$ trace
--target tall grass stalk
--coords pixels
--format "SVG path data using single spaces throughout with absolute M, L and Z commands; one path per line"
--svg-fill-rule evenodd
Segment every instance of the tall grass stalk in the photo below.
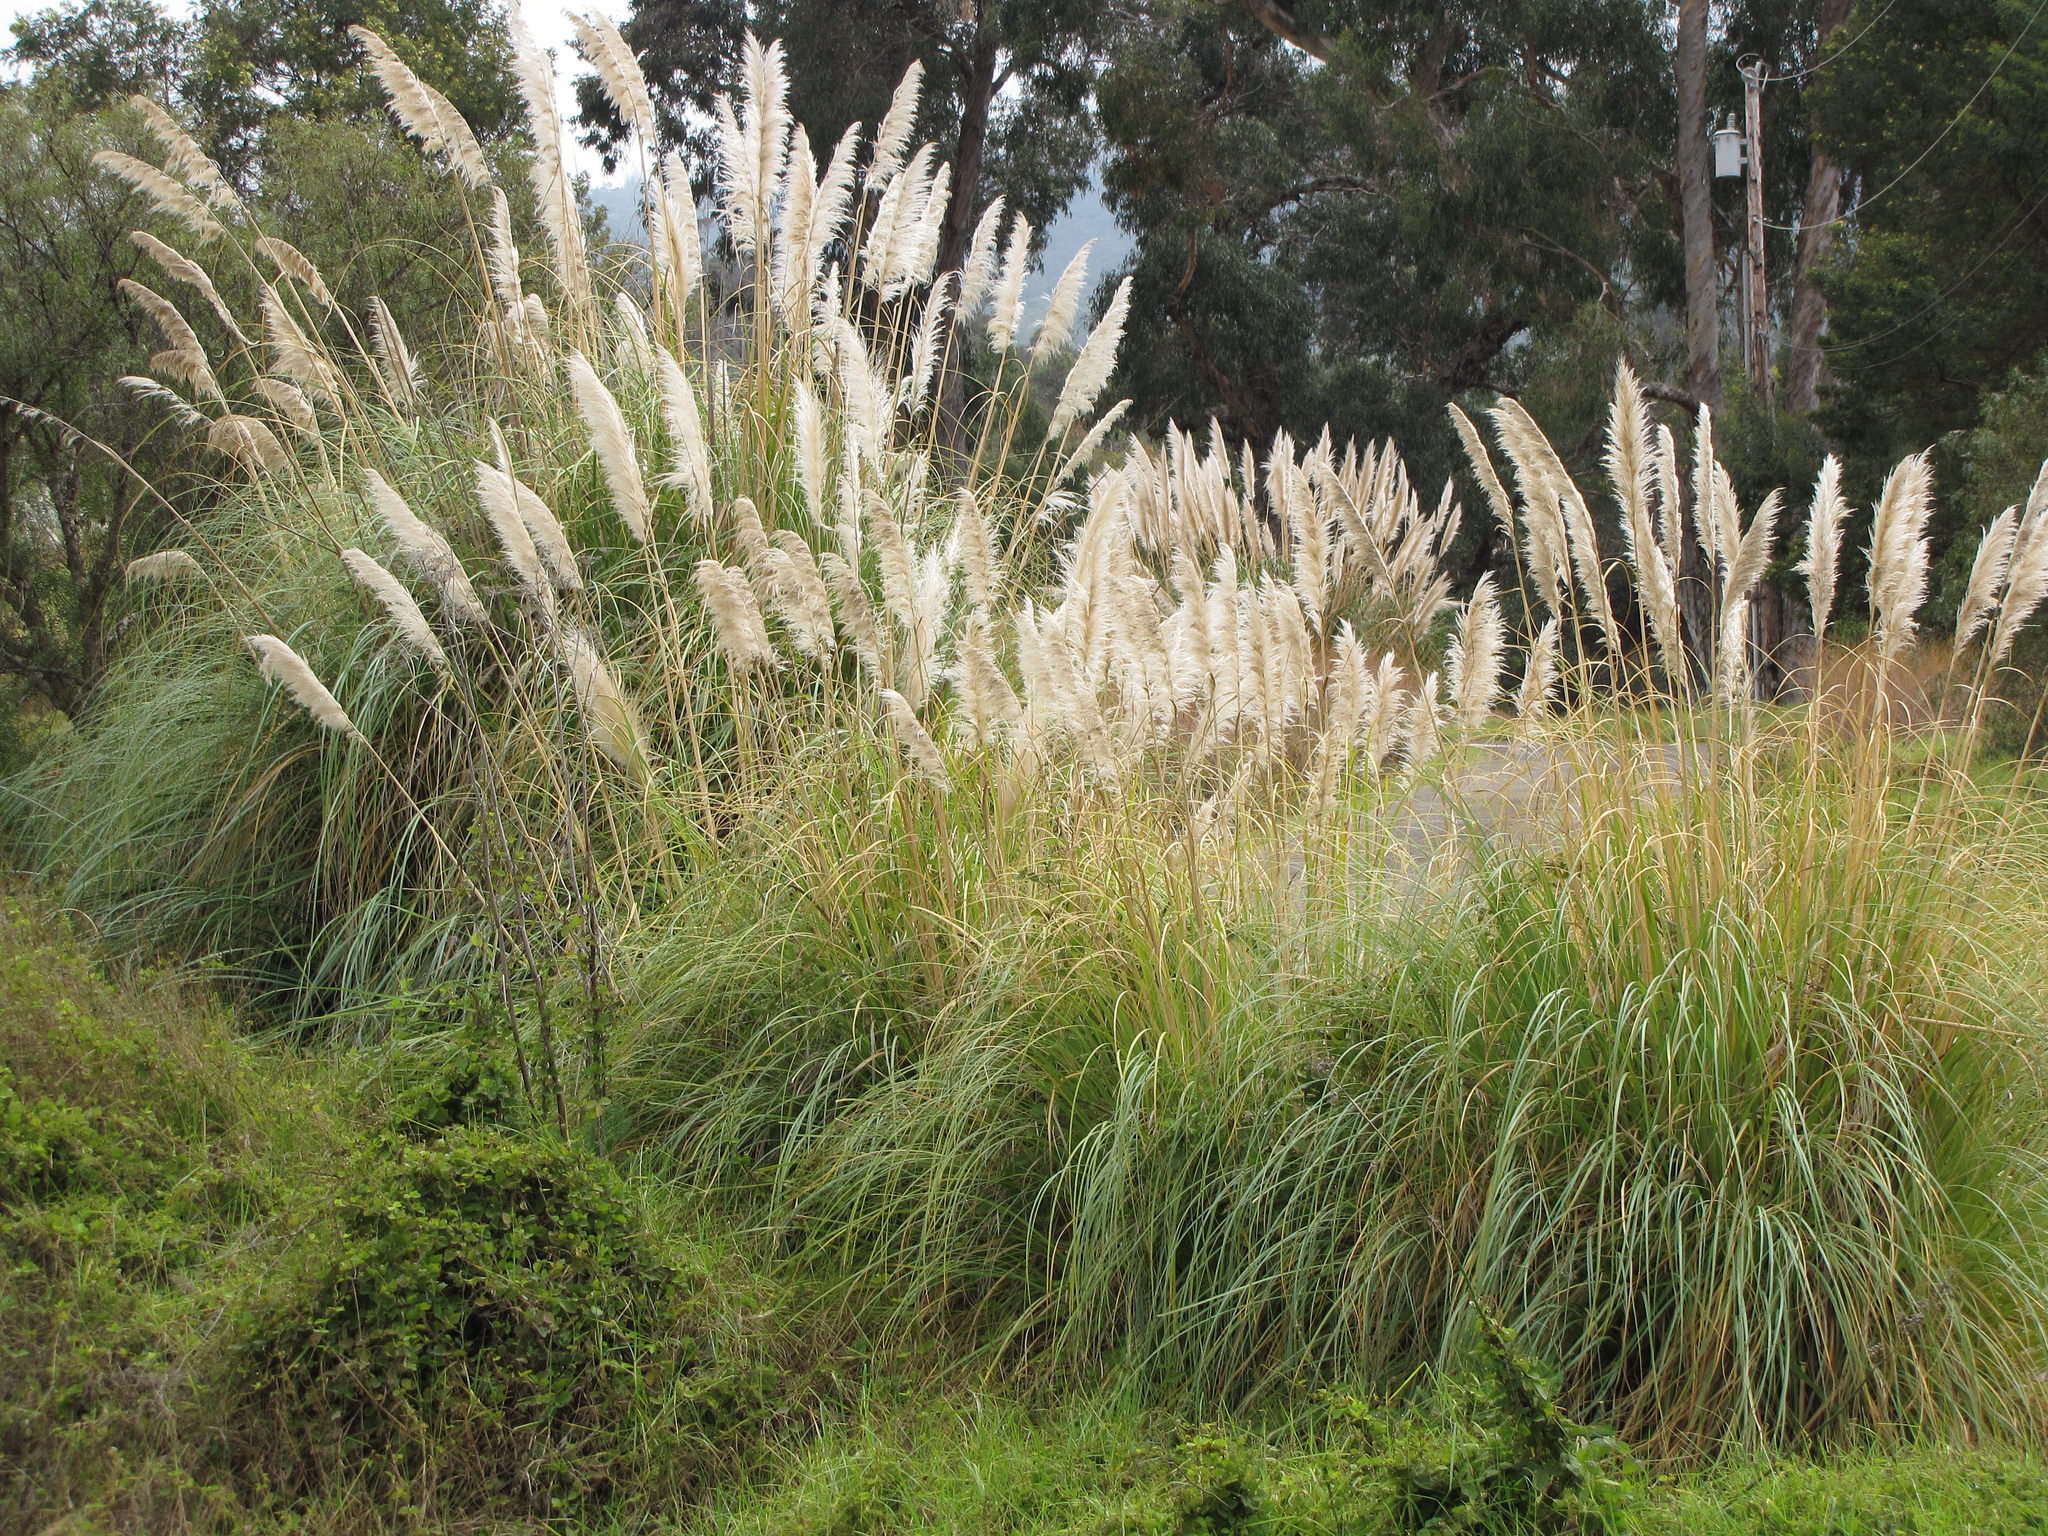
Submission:
M 170 349 L 148 391 L 218 451 L 232 494 L 186 552 L 207 582 L 168 588 L 86 730 L 10 791 L 23 835 L 70 901 L 136 941 L 227 955 L 303 1016 L 429 983 L 497 1013 L 533 1104 L 565 1134 L 615 1134 L 840 1283 L 884 1327 L 955 1330 L 990 1363 L 1122 1364 L 1198 1403 L 1244 1397 L 1309 1374 L 1405 1376 L 1450 1356 L 1476 1297 L 1562 1367 L 1570 1394 L 1662 1450 L 1941 1428 L 2026 1433 L 2043 1421 L 2039 1017 L 2014 959 L 2040 940 L 2038 808 L 1978 792 L 1950 746 L 1913 739 L 1890 701 L 1925 589 L 1926 461 L 1902 464 L 1878 510 L 1870 590 L 1879 626 L 1870 687 L 1799 717 L 1755 702 L 1743 614 L 1777 535 L 1776 493 L 1745 514 L 1700 415 L 1687 465 L 1624 368 L 1608 432 L 1622 555 L 1601 549 L 1589 499 L 1519 405 L 1456 422 L 1515 562 L 1532 634 L 1508 636 L 1491 579 L 1461 605 L 1441 564 L 1463 510 L 1414 486 L 1394 444 L 1229 447 L 1219 428 L 1114 442 L 1100 400 L 1123 317 L 1119 290 L 1054 389 L 1084 279 L 1064 274 L 1035 339 L 1018 316 L 1029 226 L 986 220 L 965 275 L 930 270 L 951 173 L 909 140 L 915 70 L 874 141 L 851 136 L 821 173 L 788 113 L 780 50 L 748 42 L 743 100 L 720 105 L 716 250 L 702 250 L 681 164 L 649 183 L 651 248 L 594 268 L 566 188 L 548 62 L 516 33 L 545 260 L 528 259 L 488 164 L 364 33 L 405 125 L 489 210 L 450 299 L 475 341 L 412 355 L 382 306 L 359 328 L 192 163 L 112 167 L 263 282 L 253 345 L 222 354 L 152 294 Z M 1981 583 L 1979 692 L 2041 600 L 2033 506 Z M 317 735 L 236 654 L 249 632 L 289 645 L 354 731 Z M 1815 489 L 1804 565 L 1825 618 L 1846 513 L 1830 471 Z M 1689 538 L 1706 560 L 1714 616 L 1703 655 L 1682 631 L 1673 586 Z M 597 28 L 604 86 L 644 135 L 637 67 Z M 1057 402 L 1045 441 L 1027 439 L 1040 383 Z M 993 379 L 956 372 L 980 339 Z

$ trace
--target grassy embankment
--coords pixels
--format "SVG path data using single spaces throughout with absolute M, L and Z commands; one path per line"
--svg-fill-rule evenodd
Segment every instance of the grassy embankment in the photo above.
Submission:
M 111 985 L 46 908 L 12 897 L 0 933 L 0 1054 L 7 1069 L 0 1188 L 3 1528 L 12 1531 L 355 1531 L 676 1530 L 794 1532 L 1403 1532 L 1456 1492 L 1465 1529 L 1665 1533 L 2009 1533 L 2048 1528 L 2048 1468 L 2010 1450 L 1844 1450 L 1823 1461 L 1734 1459 L 1705 1474 L 1665 1476 L 1554 1418 L 1538 1372 L 1482 1350 L 1453 1378 L 1396 1404 L 1339 1391 L 1283 1398 L 1261 1416 L 1187 1420 L 1108 1386 L 1072 1395 L 1014 1380 L 993 1390 L 938 1351 L 879 1350 L 829 1297 L 745 1264 L 746 1241 L 694 1225 L 660 1183 L 560 1146 L 545 1126 L 522 1125 L 510 1085 L 459 1061 L 256 1043 L 197 986 L 145 973 Z
M 1692 1469 L 1708 1499 L 1892 1499 L 1895 1484 L 1961 1509 L 1972 1478 L 2033 1475 L 1987 1445 L 2036 1446 L 2048 1417 L 2048 1124 L 2040 1083 L 2045 828 L 2034 786 L 1972 779 L 1978 705 L 2048 589 L 2048 480 L 1988 538 L 1943 679 L 1948 735 L 1905 704 L 1927 567 L 1927 461 L 1900 464 L 1871 515 L 1868 641 L 1822 640 L 1822 675 L 1855 684 L 1801 713 L 1751 703 L 1746 597 L 1777 546 L 1777 498 L 1744 512 L 1699 420 L 1687 455 L 1620 372 L 1607 460 L 1623 558 L 1538 427 L 1509 400 L 1466 430 L 1475 485 L 1515 557 L 1460 604 L 1438 562 L 1460 511 L 1422 498 L 1391 448 L 1114 443 L 1092 415 L 1120 338 L 1115 304 L 1066 363 L 1084 277 L 1070 270 L 1028 346 L 1016 310 L 1029 231 L 989 219 L 963 274 L 930 273 L 941 170 L 889 130 L 820 171 L 786 122 L 773 55 L 751 49 L 719 172 L 732 265 L 709 281 L 682 171 L 656 186 L 652 266 L 594 266 L 581 248 L 544 59 L 521 47 L 546 261 L 525 260 L 483 154 L 392 58 L 374 55 L 402 120 L 473 194 L 479 249 L 449 291 L 477 341 L 415 359 L 391 319 L 337 316 L 305 258 L 262 237 L 175 125 L 161 124 L 172 173 L 120 166 L 219 273 L 159 257 L 223 316 L 208 341 L 161 295 L 136 293 L 167 339 L 152 392 L 225 466 L 217 512 L 133 575 L 159 581 L 93 717 L 7 789 L 24 859 L 123 952 L 218 957 L 253 1008 L 310 1054 L 221 1044 L 211 1078 L 111 1022 L 22 1053 L 19 1174 L 22 1306 L 25 1371 L 37 1515 L 69 1485 L 132 1501 L 131 1521 L 646 1524 L 710 1506 L 770 1527 L 1511 1527 L 1690 1519 L 1640 1468 Z M 1804 519 L 1810 606 L 1829 617 L 1849 518 L 1829 470 Z M 949 348 L 974 348 L 961 445 L 935 425 L 929 385 Z M 68 1062 L 130 1062 L 94 1117 L 64 1099 Z M 1675 573 L 1698 565 L 1710 622 L 1681 627 Z M 631 58 L 596 39 L 615 100 L 638 110 Z M 1771 1454 L 1849 1456 L 1826 1471 L 1759 1472 Z

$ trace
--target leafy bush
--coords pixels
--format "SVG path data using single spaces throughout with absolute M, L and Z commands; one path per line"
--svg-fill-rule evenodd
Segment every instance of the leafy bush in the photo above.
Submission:
M 512 1500 L 542 1514 L 606 1495 L 631 1453 L 623 1436 L 641 1404 L 659 1395 L 667 1378 L 686 1383 L 708 1431 L 739 1435 L 763 1405 L 743 1373 L 719 1372 L 692 1279 L 658 1259 L 610 1171 L 583 1153 L 482 1128 L 460 1127 L 425 1145 L 398 1140 L 381 1143 L 334 1209 L 338 1232 L 303 1289 L 255 1320 L 242 1350 L 247 1387 L 262 1407 L 243 1419 L 243 1455 L 272 1469 L 285 1486 L 316 1486 L 371 1464 L 395 1486 L 448 1480 L 483 1498 Z

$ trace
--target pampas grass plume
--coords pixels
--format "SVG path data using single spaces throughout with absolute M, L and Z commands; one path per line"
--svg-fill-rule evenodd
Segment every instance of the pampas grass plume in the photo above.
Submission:
M 203 578 L 203 570 L 195 558 L 187 551 L 180 549 L 169 549 L 130 560 L 123 573 L 127 582 L 158 584 Z
M 573 395 L 609 488 L 613 504 L 632 537 L 644 546 L 651 538 L 651 512 L 635 451 L 633 439 L 615 398 L 580 351 L 572 354 L 567 364 Z
M 372 557 L 360 549 L 349 548 L 342 551 L 341 558 L 355 580 L 377 598 L 393 622 L 403 648 L 427 659 L 436 669 L 445 673 L 450 665 L 448 657 L 415 599 L 391 573 Z
M 245 636 L 245 643 L 255 657 L 262 673 L 272 683 L 283 686 L 319 727 L 360 741 L 365 739 L 343 708 L 303 659 L 283 640 L 271 635 Z
M 719 648 L 735 672 L 775 665 L 773 649 L 753 592 L 744 574 L 708 557 L 698 562 L 693 576 L 711 617 Z

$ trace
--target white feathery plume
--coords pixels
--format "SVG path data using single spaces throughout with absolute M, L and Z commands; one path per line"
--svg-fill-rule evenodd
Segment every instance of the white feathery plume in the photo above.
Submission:
M 1065 346 L 1071 335 L 1074 321 L 1078 313 L 1087 271 L 1087 265 L 1094 243 L 1092 239 L 1085 243 L 1070 261 L 1055 284 L 1044 319 L 1034 340 L 1030 356 L 1030 365 L 1034 368 L 1058 349 Z
M 771 581 L 770 554 L 771 547 L 757 507 L 750 497 L 740 496 L 732 502 L 731 513 L 736 540 L 740 546 L 749 579 L 758 594 L 769 590 Z
M 917 771 L 942 793 L 950 792 L 951 782 L 946 771 L 942 754 L 919 720 L 909 701 L 894 689 L 882 688 L 878 693 L 889 727 Z
M 756 158 L 753 183 L 762 202 L 755 212 L 756 228 L 766 237 L 769 211 L 768 203 L 783 180 L 791 125 L 787 104 L 788 86 L 782 42 L 778 39 L 764 48 L 750 31 L 743 38 L 743 61 L 747 129 Z
M 172 302 L 131 278 L 118 279 L 117 288 L 147 313 L 158 328 L 168 348 L 152 356 L 150 366 L 153 372 L 180 381 L 193 390 L 224 401 L 224 397 L 197 335 Z
M 963 594 L 972 609 L 987 609 L 993 602 L 996 579 L 996 558 L 989 529 L 980 512 L 971 488 L 963 486 L 957 496 L 958 510 L 949 543 L 951 553 L 961 569 Z
M 459 624 L 483 623 L 487 618 L 486 611 L 449 543 L 441 534 L 416 516 L 401 496 L 374 470 L 364 469 L 363 476 L 373 507 L 415 567 L 440 590 L 451 617 Z
M 619 322 L 613 353 L 614 366 L 622 375 L 635 376 L 642 385 L 652 382 L 654 373 L 654 348 L 647 326 L 645 315 L 629 293 L 621 291 L 614 295 L 614 309 Z
M 1880 659 L 1889 662 L 1913 641 L 1918 611 L 1925 597 L 1929 558 L 1925 529 L 1933 507 L 1931 470 L 1925 452 L 1905 458 L 1889 475 L 1875 511 L 1870 550 L 1869 590 Z
M 890 181 L 877 201 L 872 220 L 855 265 L 865 283 L 891 297 L 901 290 L 902 255 L 922 210 L 919 200 L 928 182 L 936 146 L 928 143 L 921 145 L 905 171 Z
M 1807 576 L 1812 626 L 1817 646 L 1824 635 L 1832 615 L 1839 563 L 1840 539 L 1848 509 L 1840 494 L 1841 462 L 1829 454 L 1818 475 L 1808 524 L 1806 551 L 1795 569 Z
M 334 296 L 314 263 L 293 245 L 276 237 L 264 236 L 256 239 L 255 248 L 272 261 L 281 273 L 298 281 L 319 304 L 330 311 L 336 308 Z
M 494 186 L 490 226 L 492 238 L 488 255 L 493 291 L 510 318 L 517 322 L 522 308 L 523 289 L 520 253 L 513 239 L 509 203 L 502 189 Z
M 122 376 L 117 382 L 141 398 L 152 399 L 167 407 L 181 426 L 189 430 L 206 428 L 211 420 L 196 409 L 178 393 L 152 378 L 139 375 Z
M 422 81 L 377 34 L 357 24 L 347 29 L 369 57 L 372 71 L 385 91 L 395 117 L 431 156 L 436 156 L 472 190 L 480 190 L 491 182 L 488 163 L 468 124 L 443 93 Z
M 420 89 L 421 81 L 377 33 L 359 25 L 352 25 L 346 30 L 368 57 L 372 72 L 385 92 L 394 115 L 405 130 L 420 141 L 430 153 L 443 149 L 443 129 L 431 104 Z
M 918 625 L 915 561 L 901 526 L 885 503 L 870 491 L 865 499 L 865 525 L 870 541 L 875 547 L 881 576 L 885 610 L 909 633 Z
M 838 505 L 835 531 L 843 554 L 857 571 L 861 563 L 864 544 L 861 522 L 861 505 L 862 489 L 859 446 L 850 433 L 842 446 L 842 468 L 838 480 Z
M 1048 428 L 1049 438 L 1058 438 L 1069 424 L 1089 411 L 1113 372 L 1128 312 L 1131 278 L 1122 279 L 1107 307 L 1080 350 L 1062 388 Z
M 243 333 L 231 311 L 204 269 L 147 231 L 130 231 L 129 240 L 153 258 L 169 277 L 187 284 L 198 290 L 239 345 L 246 348 L 251 345 L 248 337 Z
M 1408 771 L 1413 773 L 1435 758 L 1441 747 L 1439 716 L 1440 702 L 1440 674 L 1430 672 L 1410 702 L 1403 721 L 1404 740 Z
M 943 234 L 944 218 L 950 201 L 952 174 L 951 163 L 943 163 L 919 193 L 919 211 L 903 247 L 901 258 L 903 278 L 913 286 L 929 283 Z
M 1376 669 L 1368 702 L 1369 712 L 1361 731 L 1369 767 L 1375 773 L 1379 773 L 1400 742 L 1403 724 L 1409 712 L 1408 694 L 1400 687 L 1401 671 L 1392 653 L 1387 651 L 1382 657 Z
M 1656 536 L 1649 491 L 1656 472 L 1647 419 L 1639 384 L 1625 361 L 1617 367 L 1616 387 L 1609 415 L 1607 468 L 1622 510 L 1621 527 L 1624 551 L 1668 674 L 1679 677 L 1684 661 L 1682 629 L 1674 576 Z
M 651 539 L 652 517 L 631 433 L 615 399 L 581 352 L 571 354 L 567 365 L 573 395 L 604 474 L 613 503 L 633 539 L 644 545 Z
M 203 246 L 224 234 L 225 230 L 202 202 L 169 176 L 145 162 L 119 151 L 103 149 L 94 154 L 93 163 L 149 197 L 158 213 L 177 219 L 187 227 Z
M 449 659 L 415 599 L 391 573 L 372 557 L 360 549 L 349 548 L 342 551 L 341 558 L 355 580 L 377 598 L 392 621 L 403 648 L 426 659 L 440 672 L 449 670 Z
M 245 643 L 255 658 L 264 677 L 274 684 L 282 685 L 319 727 L 359 741 L 365 739 L 343 708 L 302 658 L 283 640 L 271 635 L 245 636 Z
M 1562 513 L 1549 527 L 1553 537 L 1563 537 L 1563 546 L 1579 576 L 1579 586 L 1612 656 L 1622 652 L 1622 632 L 1614 619 L 1614 604 L 1608 600 L 1608 574 L 1599 561 L 1599 544 L 1593 533 L 1593 517 L 1563 461 L 1518 399 L 1504 399 L 1493 411 L 1493 419 L 1501 425 L 1501 439 L 1524 479 L 1524 498 L 1528 498 L 1528 476 L 1541 486 L 1545 504 Z
M 959 633 L 955 665 L 949 673 L 961 708 L 951 721 L 952 736 L 978 748 L 994 744 L 1004 730 L 1017 724 L 1022 713 L 1018 699 L 996 660 L 990 642 L 986 613 L 980 609 L 970 614 Z
M 1694 437 L 1693 492 L 1693 515 L 1697 539 L 1706 556 L 1710 581 L 1721 579 L 1730 552 L 1723 547 L 1724 514 L 1718 506 L 1717 463 L 1714 456 L 1712 413 L 1703 403 L 1697 413 Z
M 203 568 L 190 553 L 181 549 L 169 549 L 128 561 L 124 572 L 125 580 L 131 583 L 148 583 L 155 584 L 203 578 Z
M 794 124 L 781 192 L 780 237 L 775 243 L 771 288 L 774 305 L 794 333 L 809 319 L 809 293 L 815 274 L 809 259 L 813 205 L 817 190 L 817 168 L 805 125 Z
M 1667 569 L 1675 575 L 1680 570 L 1683 548 L 1683 514 L 1681 485 L 1675 436 L 1669 426 L 1659 425 L 1655 433 L 1655 472 L 1659 495 L 1659 538 Z
M 1516 712 L 1519 727 L 1526 730 L 1538 722 L 1548 711 L 1558 678 L 1559 620 L 1554 616 L 1546 620 L 1530 647 L 1526 658 L 1523 678 L 1517 695 Z
M 478 497 L 509 565 L 521 588 L 551 620 L 554 612 L 554 589 L 524 519 L 520 515 L 519 500 L 512 475 L 479 460 L 475 466 Z
M 421 379 L 418 366 L 386 304 L 380 297 L 372 295 L 367 302 L 368 322 L 373 349 L 381 361 L 378 376 L 395 405 L 405 408 L 418 408 Z
M 1071 478 L 1076 471 L 1090 463 L 1102 444 L 1120 423 L 1132 404 L 1128 398 L 1115 404 L 1101 416 L 1080 441 L 1060 462 L 1048 484 L 1048 497 Z
M 644 788 L 652 781 L 644 731 L 637 711 L 602 656 L 591 636 L 580 628 L 564 626 L 557 636 L 558 653 L 570 677 L 572 690 L 589 740 L 610 760 Z
M 541 497 L 513 472 L 510 455 L 497 422 L 491 422 L 491 433 L 498 457 L 500 473 L 510 482 L 519 518 L 526 528 L 555 588 L 562 592 L 582 590 L 584 584 L 575 553 L 559 520 Z
M 891 103 L 877 130 L 874 152 L 867 176 L 868 187 L 882 189 L 902 170 L 911 132 L 918 109 L 923 67 L 921 60 L 912 59 L 893 94 Z
M 1003 265 L 995 284 L 992 311 L 988 329 L 991 346 L 998 352 L 1007 352 L 1015 343 L 1023 283 L 1028 269 L 1032 228 L 1029 222 L 1020 216 L 1013 220 Z
M 855 157 L 858 151 L 860 124 L 849 125 L 836 146 L 812 198 L 809 222 L 809 248 L 806 260 L 810 276 L 807 287 L 815 287 L 817 270 L 826 247 L 840 236 L 852 195 Z
M 658 241 L 654 254 L 660 266 L 672 309 L 679 315 L 702 279 L 702 241 L 695 198 L 688 172 L 679 155 L 672 151 L 664 156 L 658 182 L 649 192 L 649 214 L 658 224 Z
M 879 632 L 866 592 L 854 570 L 840 554 L 828 552 L 821 557 L 820 564 L 829 584 L 837 607 L 840 626 L 844 629 L 866 674 L 872 679 L 881 675 L 882 661 Z
M 698 562 L 693 576 L 711 617 L 718 646 L 735 672 L 775 665 L 774 652 L 753 592 L 743 573 L 708 557 Z
M 821 657 L 828 655 L 838 646 L 830 593 L 814 555 L 803 539 L 788 530 L 778 530 L 772 537 L 773 546 L 767 557 L 776 609 L 790 630 L 792 642 L 802 654 Z
M 643 145 L 651 147 L 657 142 L 656 120 L 648 89 L 638 61 L 614 23 L 600 11 L 569 14 L 584 54 L 596 71 L 602 90 L 632 132 L 638 135 Z
M 721 93 L 713 103 L 717 173 L 718 209 L 734 251 L 749 252 L 755 244 L 754 213 L 761 199 L 751 183 L 756 170 L 757 160 L 731 99 Z
M 547 56 L 535 44 L 516 6 L 508 17 L 514 57 L 514 73 L 535 145 L 529 175 L 542 225 L 548 236 L 556 275 L 572 304 L 588 295 L 590 282 L 581 221 L 573 186 L 563 160 L 562 127 L 556 99 L 554 70 Z
M 1717 651 L 1717 689 L 1725 703 L 1747 698 L 1749 693 L 1748 636 L 1747 624 L 1752 593 L 1769 561 L 1780 497 L 1774 490 L 1758 509 L 1747 531 L 1732 546 L 1722 602 L 1722 624 Z M 1731 508 L 1735 507 L 1732 494 L 1726 500 Z M 1731 523 L 1740 514 L 1731 511 Z
M 2020 630 L 2048 595 L 2048 463 L 2043 464 L 2020 521 L 2008 566 L 2007 586 L 1987 650 L 1988 662 L 1993 667 L 2003 664 Z
M 1512 504 L 1493 465 L 1490 455 L 1476 426 L 1454 402 L 1447 407 L 1466 453 L 1469 465 L 1482 490 L 1490 510 L 1513 547 L 1516 541 L 1516 522 Z
M 269 405 L 306 440 L 313 441 L 319 437 L 318 417 L 311 403 L 297 387 L 287 381 L 266 376 L 254 379 L 253 386 Z
M 658 349 L 656 360 L 673 457 L 672 469 L 660 480 L 663 485 L 684 489 L 689 513 L 707 526 L 714 514 L 709 454 L 696 395 L 682 367 L 666 349 Z
M 209 447 L 233 459 L 251 476 L 280 468 L 290 457 L 281 443 L 267 425 L 258 419 L 238 413 L 228 413 L 213 421 L 208 428 L 207 439 Z
M 796 466 L 807 512 L 814 526 L 824 528 L 827 519 L 828 455 L 823 412 L 815 392 L 806 380 L 795 380 L 793 410 L 796 444 Z
M 996 245 L 1000 232 L 1000 225 L 1005 206 L 1005 197 L 998 195 L 981 216 L 971 237 L 962 269 L 962 287 L 958 308 L 963 317 L 971 315 L 989 291 L 995 274 Z
M 1533 421 L 1515 402 L 1504 400 L 1489 413 L 1516 474 L 1521 497 L 1528 565 L 1548 608 L 1560 615 L 1570 584 L 1570 541 L 1562 508 L 1565 490 L 1561 467 Z
M 1490 716 L 1500 695 L 1499 677 L 1504 657 L 1506 631 L 1494 590 L 1492 574 L 1482 575 L 1464 609 L 1447 661 L 1454 722 L 1467 733 L 1478 730 Z
M 2005 584 L 2018 530 L 2019 507 L 2006 508 L 1986 529 L 1974 559 L 1965 595 L 1958 609 L 1954 634 L 1954 650 L 1960 651 L 1990 622 Z
M 165 108 L 148 96 L 137 94 L 130 97 L 131 103 L 144 117 L 151 131 L 164 147 L 166 168 L 213 207 L 227 210 L 244 211 L 241 201 L 217 164 L 207 156 L 197 142 Z
M 337 401 L 343 392 L 340 377 L 324 355 L 307 336 L 273 289 L 264 285 L 259 304 L 266 340 L 272 350 L 274 371 L 298 384 L 314 397 L 331 403 Z
M 446 135 L 447 146 L 444 152 L 448 167 L 470 191 L 479 191 L 493 182 L 491 168 L 467 121 L 446 96 L 431 84 L 421 81 L 421 89 L 431 104 Z
M 910 419 L 916 420 L 930 400 L 934 374 L 945 333 L 945 318 L 949 309 L 953 274 L 948 274 L 927 296 L 918 330 L 914 339 L 909 366 L 902 384 L 904 395 L 903 409 Z

